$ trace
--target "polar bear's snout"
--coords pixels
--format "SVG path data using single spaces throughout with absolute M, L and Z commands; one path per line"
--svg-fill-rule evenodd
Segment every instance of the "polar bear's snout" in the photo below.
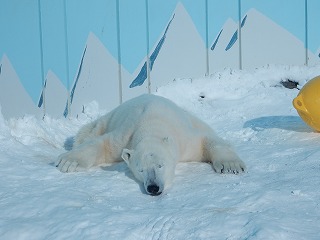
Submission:
M 158 190 L 160 190 L 159 186 L 158 186 L 155 184 L 150 184 L 152 185 L 148 185 L 147 188 L 147 193 L 154 196 L 155 196 L 159 195 L 163 192 Z
M 160 195 L 162 192 L 164 187 L 162 182 L 160 181 L 159 180 L 159 176 L 157 177 L 156 171 L 153 169 L 149 169 L 145 172 L 147 173 L 145 177 L 144 184 L 145 189 L 147 193 L 148 194 L 154 196 Z

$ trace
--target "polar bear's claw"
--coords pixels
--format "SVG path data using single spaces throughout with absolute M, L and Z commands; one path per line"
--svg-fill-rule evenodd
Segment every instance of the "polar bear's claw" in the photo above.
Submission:
M 66 156 L 66 154 L 61 154 L 63 155 L 60 155 L 57 162 L 56 161 L 56 166 L 60 171 L 65 173 L 68 172 L 73 172 L 77 171 L 77 170 L 79 163 L 75 160 L 71 159 Z
M 83 164 L 83 160 L 77 152 L 71 151 L 65 153 L 60 155 L 56 163 L 56 167 L 62 172 L 64 173 L 71 172 L 77 172 L 85 170 L 87 168 L 86 165 Z M 91 166 L 89 165 L 88 165 L 89 167 Z
M 216 173 L 229 173 L 238 174 L 245 171 L 246 168 L 244 164 L 241 160 L 234 160 L 232 161 L 214 161 L 213 163 L 213 167 Z

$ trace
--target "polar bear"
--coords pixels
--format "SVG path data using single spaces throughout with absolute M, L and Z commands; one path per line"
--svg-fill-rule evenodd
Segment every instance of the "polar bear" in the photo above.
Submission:
M 118 162 L 124 160 L 137 180 L 143 183 L 146 193 L 150 195 L 159 195 L 170 186 L 173 180 L 177 162 L 192 162 L 196 161 L 203 162 L 212 162 L 213 169 L 219 173 L 239 173 L 245 171 L 245 165 L 229 145 L 216 135 L 210 127 L 199 119 L 179 107 L 168 99 L 155 95 L 145 94 L 125 102 L 110 112 L 94 121 L 82 127 L 75 137 L 73 149 L 59 156 L 56 165 L 62 172 L 71 172 L 78 171 L 102 164 Z

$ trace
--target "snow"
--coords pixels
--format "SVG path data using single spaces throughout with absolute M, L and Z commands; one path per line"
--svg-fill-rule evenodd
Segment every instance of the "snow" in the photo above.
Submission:
M 159 89 L 156 93 L 172 100 L 182 107 L 192 112 L 211 125 L 219 135 L 231 142 L 238 153 L 247 165 L 247 172 L 240 175 L 222 175 L 214 173 L 210 165 L 203 163 L 182 163 L 177 166 L 176 176 L 172 187 L 156 198 L 145 194 L 124 163 L 100 168 L 94 168 L 86 172 L 65 174 L 59 172 L 54 165 L 55 158 L 64 151 L 64 141 L 75 134 L 81 125 L 94 119 L 104 112 L 94 103 L 88 106 L 86 113 L 70 119 L 46 117 L 41 119 L 31 115 L 16 119 L 5 120 L 0 116 L 0 173 L 1 177 L 0 190 L 0 239 L 199 239 L 319 239 L 320 213 L 320 173 L 320 134 L 314 132 L 300 119 L 291 102 L 298 93 L 298 89 L 288 89 L 281 86 L 280 81 L 288 79 L 298 81 L 301 87 L 310 79 L 320 74 L 320 65 L 312 67 L 300 66 L 267 66 L 248 71 L 226 69 L 209 77 L 196 79 L 178 79 Z

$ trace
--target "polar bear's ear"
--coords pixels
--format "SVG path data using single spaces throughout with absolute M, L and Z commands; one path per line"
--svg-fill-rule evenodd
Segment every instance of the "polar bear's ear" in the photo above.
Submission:
M 123 149 L 122 154 L 121 156 L 124 161 L 128 164 L 129 164 L 129 160 L 133 152 L 133 150 L 125 149 Z

